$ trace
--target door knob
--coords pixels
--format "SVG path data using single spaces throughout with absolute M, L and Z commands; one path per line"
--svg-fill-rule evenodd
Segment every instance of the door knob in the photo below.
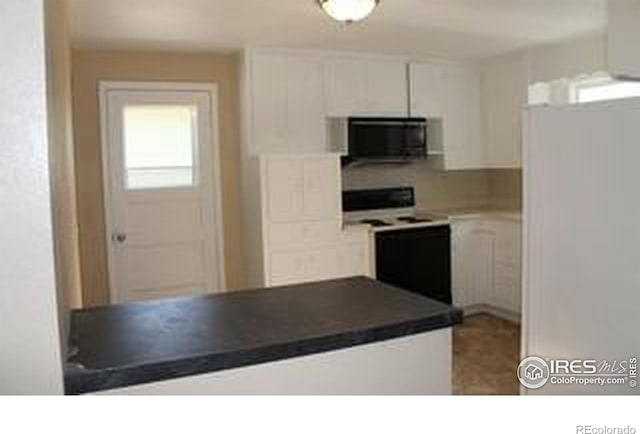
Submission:
M 128 236 L 124 233 L 116 233 L 114 234 L 113 234 L 112 238 L 114 242 L 123 243 L 126 241 L 127 237 Z

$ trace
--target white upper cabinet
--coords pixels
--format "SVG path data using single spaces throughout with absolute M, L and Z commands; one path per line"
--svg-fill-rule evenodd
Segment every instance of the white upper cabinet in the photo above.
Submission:
M 287 65 L 286 70 L 287 84 L 286 88 L 287 94 L 287 143 L 291 152 L 319 153 L 327 150 L 325 112 L 323 67 L 321 59 L 315 56 L 296 55 L 287 57 Z
M 406 63 L 402 61 L 378 59 L 367 59 L 358 57 L 336 56 L 325 58 L 325 88 L 327 115 L 334 117 L 344 117 L 361 115 L 374 116 L 406 116 L 408 111 L 408 93 Z
M 249 96 L 251 111 L 251 141 L 249 149 L 251 154 L 266 153 L 314 153 L 326 151 L 326 134 L 322 62 L 317 56 L 301 54 L 287 54 L 264 52 L 257 52 L 250 55 L 251 70 L 250 79 Z
M 608 21 L 607 54 L 608 70 L 611 75 L 616 77 L 640 79 L 640 52 L 637 45 L 640 38 L 640 2 L 637 0 L 608 0 Z
M 522 118 L 523 110 L 527 102 L 527 78 L 524 60 L 519 57 L 511 60 L 494 64 L 483 69 L 483 98 L 484 108 L 483 113 L 487 167 L 494 168 L 521 168 Z
M 251 108 L 252 139 L 250 153 L 269 152 L 276 152 L 286 146 L 287 139 L 286 134 L 287 130 L 286 65 L 286 57 L 262 53 L 251 56 L 250 92 Z
M 366 113 L 393 116 L 408 116 L 408 87 L 407 66 L 405 62 L 378 60 L 369 60 L 365 62 L 365 73 L 367 88 L 367 105 L 364 111 Z
M 436 64 L 412 64 L 409 66 L 410 100 L 410 104 L 411 116 L 420 117 L 424 117 L 430 119 L 442 119 L 444 112 L 444 100 L 445 72 L 443 66 Z
M 442 134 L 445 168 L 449 170 L 474 169 L 485 167 L 485 154 L 482 125 L 481 76 L 477 71 L 471 68 L 458 66 L 445 66 L 445 72 L 443 130 Z
M 409 66 L 410 98 L 411 115 L 426 117 L 428 121 L 428 146 L 431 159 L 438 168 L 447 170 L 477 169 L 486 167 L 482 120 L 482 108 L 481 75 L 476 69 L 463 65 L 425 64 L 413 64 Z
M 366 105 L 366 98 L 367 88 L 363 73 L 362 60 L 345 57 L 331 58 L 325 61 L 325 89 L 327 113 L 330 116 L 340 117 L 353 115 L 359 113 Z

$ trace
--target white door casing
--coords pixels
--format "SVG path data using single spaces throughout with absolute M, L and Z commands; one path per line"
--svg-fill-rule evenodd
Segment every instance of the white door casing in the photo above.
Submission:
M 111 303 L 135 301 L 174 296 L 194 295 L 225 290 L 221 195 L 221 181 L 219 159 L 217 88 L 214 84 L 100 82 L 100 93 L 104 196 L 110 292 Z M 147 186 L 143 188 L 128 187 L 126 177 L 124 107 L 148 107 L 159 108 L 172 106 L 191 109 L 192 159 L 192 180 L 182 185 Z

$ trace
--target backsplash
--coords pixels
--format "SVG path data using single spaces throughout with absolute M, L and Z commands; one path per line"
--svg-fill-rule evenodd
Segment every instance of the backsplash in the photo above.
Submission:
M 503 209 L 522 209 L 522 171 L 518 169 L 503 169 L 499 170 L 490 170 L 490 190 L 494 206 Z
M 419 162 L 407 165 L 375 165 L 343 168 L 343 190 L 410 186 L 414 186 L 416 191 L 416 205 L 418 210 L 432 210 L 454 208 L 496 207 L 510 209 L 521 209 L 521 170 L 480 170 L 458 171 L 440 171 L 432 169 L 427 163 Z
M 433 170 L 425 163 L 415 163 L 408 165 L 377 165 L 354 167 L 346 167 L 343 171 L 343 190 L 409 186 L 414 186 L 416 191 L 416 205 L 418 209 L 424 210 L 448 208 L 488 206 L 491 201 L 489 173 L 483 170 L 446 172 Z

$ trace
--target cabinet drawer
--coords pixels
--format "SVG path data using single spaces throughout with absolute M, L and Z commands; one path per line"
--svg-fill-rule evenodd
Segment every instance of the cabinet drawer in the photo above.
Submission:
M 269 230 L 270 244 L 270 251 L 277 251 L 297 249 L 305 249 L 328 245 L 333 245 L 338 241 L 339 227 L 339 221 L 335 220 L 328 220 L 326 221 L 299 223 L 272 223 Z

